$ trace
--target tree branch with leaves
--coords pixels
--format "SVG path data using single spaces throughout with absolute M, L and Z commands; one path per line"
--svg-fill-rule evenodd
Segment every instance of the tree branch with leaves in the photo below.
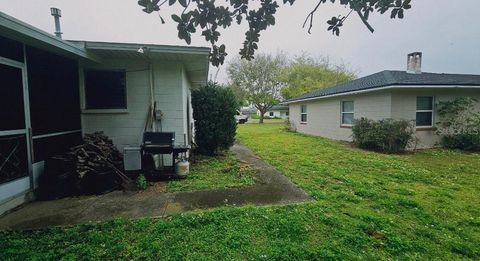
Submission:
M 191 35 L 199 30 L 206 41 L 210 43 L 212 47 L 209 59 L 214 66 L 222 65 L 227 55 L 225 44 L 219 44 L 221 34 L 218 29 L 231 27 L 233 21 L 240 25 L 244 20 L 249 25 L 245 35 L 245 39 L 239 53 L 241 57 L 250 61 L 258 48 L 261 32 L 275 25 L 275 14 L 280 6 L 276 0 L 226 0 L 223 4 L 212 0 L 141 0 L 137 2 L 146 13 L 157 12 L 162 22 L 165 23 L 162 13 L 164 8 L 171 6 L 178 5 L 182 7 L 181 13 L 171 15 L 172 20 L 177 23 L 178 37 L 184 40 L 187 44 L 191 44 Z M 308 27 L 307 31 L 311 34 L 314 16 L 321 5 L 328 2 L 345 6 L 348 10 L 346 14 L 333 17 L 327 21 L 327 30 L 336 36 L 340 36 L 340 30 L 352 13 L 357 14 L 368 29 L 373 33 L 374 29 L 368 22 L 370 16 L 374 11 L 383 14 L 390 12 L 390 18 L 404 19 L 404 11 L 411 8 L 411 0 L 316 0 L 311 12 L 307 14 L 303 27 Z M 281 4 L 292 6 L 297 0 L 281 0 Z
M 324 89 L 330 87 L 353 80 L 356 76 L 353 72 L 347 69 L 346 65 L 337 65 L 330 63 L 328 57 L 314 58 L 305 53 L 296 57 L 295 57 L 291 63 L 285 68 L 281 72 L 278 79 L 283 83 L 283 87 L 281 91 L 283 99 L 288 100 L 316 90 Z

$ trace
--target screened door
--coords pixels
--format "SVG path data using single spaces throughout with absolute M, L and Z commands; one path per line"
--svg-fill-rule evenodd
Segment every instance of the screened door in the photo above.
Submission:
M 3 188 L 0 192 L 0 201 L 29 189 L 29 182 L 28 173 L 29 166 L 28 145 L 28 135 L 25 116 L 26 114 L 24 82 L 24 71 L 23 63 L 8 60 L 0 57 L 0 132 L 0 189 Z M 25 179 L 15 186 L 10 186 L 8 190 L 2 186 L 21 179 Z

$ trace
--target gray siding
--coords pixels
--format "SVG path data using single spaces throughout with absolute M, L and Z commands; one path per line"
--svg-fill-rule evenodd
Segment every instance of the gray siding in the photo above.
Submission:
M 377 92 L 379 93 L 348 95 L 328 98 L 324 98 L 307 102 L 290 104 L 290 120 L 293 129 L 295 129 L 299 132 L 326 137 L 331 139 L 351 141 L 351 129 L 341 127 L 341 101 L 354 101 L 354 117 L 357 118 L 365 117 L 377 120 L 391 117 L 391 96 L 389 92 Z M 300 107 L 303 103 L 307 105 L 307 124 L 300 123 Z
M 435 88 L 427 89 L 401 89 L 392 91 L 392 118 L 399 119 L 403 119 L 411 121 L 415 121 L 416 117 L 416 100 L 417 96 L 434 96 L 435 104 L 441 101 L 452 100 L 458 97 L 474 97 L 480 101 L 480 90 L 468 89 L 443 89 Z M 415 132 L 418 139 L 417 148 L 429 148 L 437 146 L 440 141 L 440 137 L 432 130 L 423 130 Z M 434 110 L 434 118 L 433 123 L 440 121 L 438 115 Z M 477 102 L 477 106 L 479 111 L 480 110 L 480 106 Z
M 388 118 L 399 119 L 403 119 L 411 121 L 415 121 L 416 115 L 416 100 L 417 96 L 435 96 L 435 102 L 449 100 L 463 96 L 473 97 L 480 100 L 480 90 L 476 89 L 455 89 L 451 88 L 447 89 L 435 88 L 410 88 L 404 89 L 377 91 L 359 94 L 325 98 L 299 103 L 290 104 L 290 121 L 293 129 L 299 132 L 308 134 L 321 136 L 337 140 L 351 141 L 351 129 L 340 127 L 340 101 L 354 101 L 355 110 L 354 114 L 355 120 L 364 117 L 376 120 Z M 430 148 L 438 145 L 439 140 L 439 136 L 435 134 L 433 130 L 419 130 L 415 132 L 418 139 L 417 148 Z M 305 103 L 307 106 L 308 119 L 306 124 L 300 123 L 300 106 Z M 434 123 L 438 121 L 438 115 L 434 112 Z M 477 103 L 477 110 L 480 111 L 480 103 Z
M 283 110 L 282 111 L 276 110 L 271 110 L 266 112 L 265 117 L 270 117 L 274 118 L 273 117 L 285 119 L 288 119 L 288 117 L 286 113 L 288 112 Z M 273 112 L 273 116 L 270 116 L 270 113 Z

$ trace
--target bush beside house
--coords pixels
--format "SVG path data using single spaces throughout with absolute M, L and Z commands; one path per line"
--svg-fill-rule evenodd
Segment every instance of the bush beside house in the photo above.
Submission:
M 209 82 L 205 87 L 192 91 L 192 98 L 193 116 L 195 120 L 195 137 L 197 148 L 195 150 L 201 154 L 212 155 L 221 150 L 228 149 L 234 142 L 236 131 L 236 122 L 234 117 L 238 108 L 238 103 L 233 92 L 227 88 L 223 88 L 215 83 Z
M 438 112 L 440 119 L 437 123 L 436 133 L 442 137 L 441 143 L 445 148 L 466 150 L 471 151 L 480 151 L 480 112 L 475 111 L 474 106 L 477 100 L 469 97 L 459 97 L 450 101 L 443 101 L 438 103 Z
M 405 120 L 401 120 L 387 119 L 376 121 L 365 118 L 363 118 L 356 120 L 352 130 L 353 142 L 360 148 L 384 152 L 387 153 L 396 153 L 405 151 L 411 143 L 415 140 L 414 135 L 414 128 L 411 123 Z

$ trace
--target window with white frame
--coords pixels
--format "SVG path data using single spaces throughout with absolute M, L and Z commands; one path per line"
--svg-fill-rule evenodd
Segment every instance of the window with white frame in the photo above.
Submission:
M 307 105 L 301 105 L 301 122 L 306 123 L 307 121 Z
M 274 112 L 272 110 L 270 113 L 269 111 L 269 115 L 270 117 L 274 117 Z
M 416 126 L 419 127 L 433 127 L 433 117 L 434 97 L 432 96 L 419 96 L 417 97 L 416 108 Z
M 354 102 L 352 101 L 342 101 L 341 104 L 341 125 L 345 125 L 349 126 L 353 125 L 354 117 Z

